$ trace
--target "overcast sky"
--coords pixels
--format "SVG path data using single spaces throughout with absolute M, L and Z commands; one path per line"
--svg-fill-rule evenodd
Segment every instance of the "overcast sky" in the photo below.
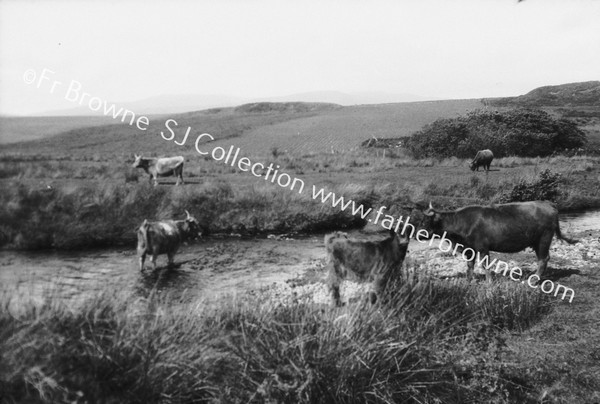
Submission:
M 220 94 L 244 97 L 272 96 L 314 91 L 406 93 L 441 99 L 473 98 L 518 95 L 540 86 L 600 79 L 600 0 L 517 0 L 311 1 L 227 0 L 223 1 L 51 1 L 0 1 L 0 114 L 26 114 L 76 106 L 63 99 L 64 92 L 51 94 L 47 88 L 24 84 L 23 75 L 28 68 L 40 73 L 45 68 L 55 71 L 53 78 L 68 84 L 72 79 L 81 82 L 84 90 L 94 96 L 114 102 L 137 100 L 160 94 Z

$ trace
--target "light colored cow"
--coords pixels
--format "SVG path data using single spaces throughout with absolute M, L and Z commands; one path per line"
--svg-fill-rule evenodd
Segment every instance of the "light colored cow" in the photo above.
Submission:
M 135 160 L 132 166 L 135 168 L 142 168 L 149 176 L 150 181 L 154 180 L 154 186 L 158 185 L 158 177 L 164 177 L 174 175 L 177 179 L 175 185 L 184 184 L 183 175 L 182 177 L 183 165 L 185 160 L 183 156 L 168 157 L 160 158 L 145 158 L 140 155 L 135 155 Z
M 328 255 L 328 282 L 334 305 L 341 306 L 339 287 L 341 282 L 351 272 L 361 281 L 373 282 L 374 290 L 370 292 L 370 302 L 374 303 L 380 298 L 390 282 L 399 280 L 401 272 L 401 266 L 406 255 L 409 241 L 407 238 L 402 238 L 392 230 L 389 237 L 380 241 L 371 241 L 349 238 L 347 233 L 338 232 L 325 236 L 324 242 Z
M 151 222 L 145 220 L 137 231 L 138 242 L 137 247 L 137 251 L 139 258 L 139 263 L 140 271 L 144 271 L 144 264 L 146 256 L 150 254 L 154 269 L 156 269 L 156 259 L 158 255 L 166 254 L 168 259 L 168 266 L 172 267 L 174 256 L 182 242 L 188 239 L 197 237 L 201 235 L 199 222 L 186 211 L 186 219 L 182 220 L 171 220 Z

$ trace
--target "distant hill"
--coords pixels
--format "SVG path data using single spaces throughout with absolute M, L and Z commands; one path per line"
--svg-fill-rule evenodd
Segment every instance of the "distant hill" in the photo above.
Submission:
M 284 112 L 289 113 L 295 113 L 312 112 L 328 110 L 337 108 L 341 108 L 341 105 L 329 103 L 301 102 L 260 102 L 256 103 L 251 103 L 238 106 L 233 110 L 237 113 L 267 113 L 276 112 L 280 113 Z
M 216 139 L 210 145 L 228 148 L 231 144 L 241 148 L 248 155 L 268 155 L 273 148 L 300 155 L 304 153 L 342 151 L 359 147 L 364 139 L 406 136 L 441 117 L 452 117 L 483 106 L 479 100 L 448 100 L 440 101 L 350 106 L 342 106 L 325 103 L 302 103 L 296 102 L 280 103 L 264 102 L 245 104 L 237 107 L 217 108 L 171 115 L 151 116 L 148 130 L 144 131 L 117 120 L 110 120 L 110 124 L 91 123 L 85 127 L 73 128 L 75 123 L 81 125 L 80 117 L 62 117 L 56 122 L 51 122 L 50 118 L 15 118 L 10 127 L 19 129 L 20 137 L 10 130 L 2 135 L 6 139 L 29 139 L 25 134 L 31 128 L 40 139 L 28 142 L 2 145 L 2 151 L 9 154 L 16 153 L 54 155 L 67 155 L 77 159 L 98 156 L 105 158 L 136 153 L 164 155 L 176 153 L 192 158 L 199 158 L 193 143 L 199 133 L 209 133 Z M 181 142 L 187 128 L 191 128 L 190 138 L 184 147 L 162 138 L 161 131 L 168 135 L 165 123 L 168 118 L 176 119 L 177 126 L 171 125 L 176 134 L 176 141 Z M 58 135 L 53 125 L 69 129 Z
M 546 86 L 537 88 L 524 95 L 513 97 L 490 99 L 486 99 L 491 105 L 501 107 L 519 106 L 526 107 L 577 107 L 600 106 L 600 81 L 589 81 L 587 82 L 573 83 L 551 86 Z
M 107 100 L 108 104 L 114 104 L 119 108 L 127 109 L 142 115 L 149 115 L 172 114 L 211 109 L 232 107 L 244 104 L 268 102 L 275 103 L 301 102 L 310 103 L 324 103 L 344 105 L 376 104 L 425 101 L 431 98 L 408 94 L 373 92 L 346 93 L 334 91 L 315 91 L 281 96 L 274 96 L 245 98 L 232 96 L 210 94 L 206 95 L 198 94 L 183 94 L 161 95 L 130 102 L 114 102 Z M 41 116 L 102 116 L 102 109 L 96 112 L 91 110 L 86 106 L 79 106 L 74 108 L 46 111 L 36 115 Z

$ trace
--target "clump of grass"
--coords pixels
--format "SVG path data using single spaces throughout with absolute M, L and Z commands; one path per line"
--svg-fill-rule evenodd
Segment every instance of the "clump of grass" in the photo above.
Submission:
M 187 210 L 199 220 L 206 233 L 238 232 L 249 235 L 268 233 L 311 232 L 364 226 L 364 220 L 351 214 L 349 209 L 345 211 L 323 204 L 297 192 L 269 184 L 241 189 L 235 189 L 225 181 L 209 180 L 198 186 L 174 187 L 153 187 L 144 181 L 140 184 L 117 184 L 110 182 L 49 188 L 15 184 L 0 196 L 0 242 L 19 249 L 35 249 L 50 248 L 71 249 L 128 244 L 134 244 L 136 228 L 145 220 L 175 219 Z M 364 187 L 352 188 L 347 187 L 339 192 L 359 203 L 369 204 L 373 202 L 374 196 Z
M 532 182 L 521 180 L 514 186 L 511 191 L 503 195 L 500 199 L 501 202 L 515 202 L 541 200 L 547 200 L 555 202 L 560 196 L 561 192 L 559 188 L 563 181 L 562 175 L 549 169 L 546 169 L 539 173 L 539 178 Z
M 18 314 L 10 313 L 6 299 L 0 306 L 0 353 L 3 363 L 0 380 L 8 400 L 54 402 L 74 401 L 103 402 L 287 402 L 310 403 L 393 402 L 478 402 L 515 397 L 515 388 L 506 381 L 506 365 L 502 361 L 505 348 L 500 327 L 515 329 L 538 318 L 545 304 L 535 298 L 528 303 L 531 310 L 519 311 L 519 306 L 533 294 L 522 294 L 511 287 L 478 291 L 478 287 L 464 281 L 442 282 L 421 276 L 405 274 L 401 284 L 383 305 L 355 304 L 339 309 L 310 304 L 285 305 L 259 296 L 223 300 L 211 305 L 186 303 L 182 306 L 153 295 L 146 299 L 109 295 L 103 295 L 74 308 L 53 300 Z M 503 315 L 488 310 L 508 293 L 509 298 L 502 301 L 507 308 Z M 516 314 L 512 322 L 496 320 L 510 316 L 510 309 Z

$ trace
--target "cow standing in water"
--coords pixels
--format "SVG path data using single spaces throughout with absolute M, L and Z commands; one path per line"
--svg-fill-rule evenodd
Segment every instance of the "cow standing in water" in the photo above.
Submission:
M 152 222 L 145 220 L 137 231 L 138 242 L 137 247 L 137 251 L 139 258 L 140 271 L 143 271 L 146 255 L 150 255 L 155 270 L 156 268 L 156 259 L 158 255 L 166 254 L 168 259 L 168 266 L 172 267 L 174 256 L 182 242 L 186 240 L 197 236 L 201 236 L 200 227 L 198 221 L 186 211 L 186 219 L 182 220 L 171 220 Z
M 135 160 L 132 166 L 135 168 L 142 168 L 150 176 L 149 181 L 154 180 L 154 186 L 158 186 L 158 177 L 164 177 L 174 175 L 176 178 L 176 184 L 174 185 L 185 184 L 182 175 L 184 160 L 185 160 L 183 156 L 168 157 L 162 158 L 143 158 L 142 155 L 135 155 Z
M 473 161 L 471 162 L 470 167 L 472 171 L 478 170 L 482 165 L 484 168 L 484 170 L 489 171 L 491 163 L 494 157 L 492 151 L 488 149 L 478 151 Z
M 377 299 L 381 299 L 383 293 L 391 282 L 399 279 L 402 264 L 406 255 L 409 241 L 407 238 L 400 238 L 398 234 L 390 229 L 390 236 L 384 240 L 378 241 L 357 240 L 348 237 L 347 233 L 338 232 L 325 236 L 324 241 L 329 260 L 328 281 L 334 305 L 340 306 L 341 302 L 339 288 L 341 280 L 345 279 L 349 273 L 353 273 L 359 280 L 373 282 L 374 291 L 370 292 L 370 303 L 375 303 Z
M 495 261 L 489 264 L 489 252 L 515 253 L 530 247 L 535 251 L 538 261 L 537 276 L 541 278 L 545 273 L 549 259 L 549 249 L 555 234 L 561 239 L 571 244 L 578 242 L 562 235 L 558 219 L 558 212 L 554 205 L 546 201 L 532 201 L 501 204 L 489 206 L 467 206 L 454 211 L 442 211 L 434 209 L 431 203 L 424 212 L 424 218 L 421 226 L 430 235 L 451 241 L 455 251 L 473 250 L 472 254 L 474 259 L 467 260 L 467 277 L 472 277 L 476 259 L 485 264 L 486 278 L 491 281 L 490 268 Z

